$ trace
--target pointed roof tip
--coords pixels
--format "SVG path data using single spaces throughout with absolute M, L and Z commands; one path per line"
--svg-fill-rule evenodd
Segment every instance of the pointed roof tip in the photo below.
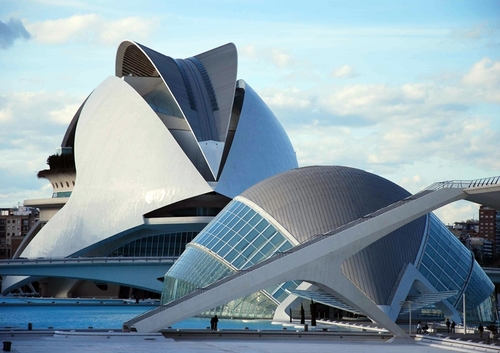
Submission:
M 235 44 L 231 42 L 224 44 L 209 50 L 208 50 L 193 56 L 201 60 L 201 58 L 211 55 L 214 53 L 218 53 L 225 52 L 227 56 L 227 52 L 231 52 L 234 53 L 235 60 L 237 61 L 238 57 L 238 54 L 237 49 Z
M 144 47 L 146 50 L 157 51 L 136 41 L 128 39 L 125 39 L 118 45 L 116 53 L 115 62 L 115 76 L 120 77 L 121 69 L 123 65 L 123 60 L 124 54 L 127 48 L 131 46 L 136 46 L 139 50 L 144 51 Z M 237 62 L 238 58 L 238 54 L 236 45 L 232 41 L 214 48 L 195 55 L 193 56 L 201 60 L 202 58 L 210 55 L 216 52 L 234 52 L 234 58 Z M 164 56 L 168 57 L 170 56 L 157 52 L 158 53 Z

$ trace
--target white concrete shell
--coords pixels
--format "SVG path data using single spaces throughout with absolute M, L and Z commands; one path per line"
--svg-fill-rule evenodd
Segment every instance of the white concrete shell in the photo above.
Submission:
M 190 214 L 181 218 L 171 214 L 169 208 L 181 204 L 180 208 L 212 207 L 220 210 L 232 198 L 255 183 L 275 174 L 297 167 L 297 162 L 293 148 L 283 128 L 269 109 L 253 90 L 241 81 L 236 82 L 237 54 L 234 44 L 230 43 L 187 59 L 174 59 L 132 41 L 125 41 L 118 48 L 116 60 L 116 77 L 109 77 L 93 91 L 79 109 L 70 124 L 62 142 L 63 147 L 73 147 L 76 169 L 75 185 L 67 202 L 34 237 L 20 256 L 27 257 L 105 256 L 111 251 L 110 247 L 137 237 L 175 231 L 199 231 L 209 220 L 204 215 Z M 6 293 L 33 278 L 5 277 L 2 286 L 2 292 Z
M 200 175 L 182 151 L 169 132 L 139 94 L 121 79 L 114 77 L 110 77 L 97 87 L 86 103 L 79 120 L 75 140 L 75 160 L 78 173 L 76 184 L 71 197 L 61 211 L 55 215 L 23 252 L 23 257 L 52 256 L 67 256 L 109 236 L 143 224 L 143 215 L 153 210 L 178 201 L 212 191 L 212 189 Z

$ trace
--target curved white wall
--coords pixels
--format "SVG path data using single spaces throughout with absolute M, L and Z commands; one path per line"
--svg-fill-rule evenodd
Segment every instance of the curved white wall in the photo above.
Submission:
M 167 129 L 138 93 L 120 78 L 108 77 L 90 96 L 80 116 L 75 137 L 75 159 L 77 171 L 77 181 L 71 197 L 66 204 L 40 232 L 21 255 L 25 257 L 34 257 L 67 256 L 83 248 L 117 233 L 143 224 L 143 214 L 175 202 L 212 191 L 212 189 L 196 170 Z

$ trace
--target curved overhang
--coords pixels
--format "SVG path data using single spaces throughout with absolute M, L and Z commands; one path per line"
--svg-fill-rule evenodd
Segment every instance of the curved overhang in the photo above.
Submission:
M 234 43 L 229 43 L 224 45 L 184 60 L 171 58 L 133 41 L 124 41 L 119 46 L 116 57 L 115 74 L 118 77 L 136 76 L 143 77 L 160 77 L 177 109 L 180 118 L 184 119 L 189 126 L 192 137 L 197 143 L 197 147 L 210 169 L 214 181 L 220 172 L 222 156 L 229 128 L 236 83 L 237 65 L 237 52 Z M 196 108 L 197 102 L 204 108 Z M 200 88 L 192 89 L 193 85 Z
M 66 204 L 39 233 L 23 253 L 23 257 L 54 256 L 67 256 L 115 234 L 144 224 L 143 215 L 154 210 L 175 202 L 213 191 L 212 189 L 185 155 L 170 133 L 138 93 L 126 83 L 115 77 L 110 77 L 94 90 L 81 113 L 75 137 L 75 160 L 78 176 L 78 182 L 75 186 L 72 195 Z
M 73 117 L 68 127 L 61 143 L 61 147 L 74 147 L 74 140 L 76 129 L 77 124 L 82 110 L 88 98 L 88 96 L 81 105 Z
M 276 174 L 298 167 L 295 152 L 289 138 L 284 129 L 270 109 L 251 87 L 243 81 L 239 79 L 238 84 L 239 89 L 244 90 L 244 96 L 240 114 L 234 137 L 215 190 L 217 192 L 231 198 L 235 197 L 253 185 Z

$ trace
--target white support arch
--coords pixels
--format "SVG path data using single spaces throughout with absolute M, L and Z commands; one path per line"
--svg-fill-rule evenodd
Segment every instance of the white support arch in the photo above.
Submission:
M 468 194 L 460 187 L 446 187 L 435 190 L 428 190 L 420 195 L 415 195 L 396 205 L 389 206 L 386 210 L 375 213 L 345 226 L 333 236 L 325 236 L 292 249 L 289 253 L 274 257 L 245 271 L 241 271 L 238 276 L 232 276 L 178 300 L 136 318 L 125 324 L 125 328 L 134 329 L 140 332 L 151 332 L 158 331 L 176 322 L 193 316 L 203 311 L 223 304 L 271 285 L 292 280 L 303 280 L 313 284 L 359 310 L 398 337 L 407 337 L 406 333 L 387 315 L 348 279 L 342 274 L 341 265 L 349 257 L 398 228 L 448 203 L 467 198 Z

